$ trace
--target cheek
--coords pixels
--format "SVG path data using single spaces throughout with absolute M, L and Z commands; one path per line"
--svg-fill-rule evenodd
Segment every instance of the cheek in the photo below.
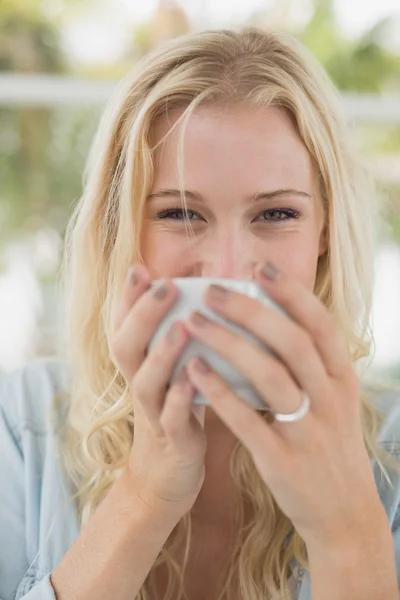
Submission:
M 143 232 L 141 243 L 141 251 L 143 259 L 152 279 L 164 277 L 170 277 L 179 276 L 182 271 L 185 267 L 185 259 L 189 264 L 190 256 L 188 250 L 187 243 L 184 238 L 181 239 L 177 236 L 172 236 L 166 232 L 154 231 L 149 228 Z
M 249 262 L 269 260 L 276 263 L 282 270 L 290 276 L 300 281 L 310 290 L 314 290 L 319 254 L 319 238 L 308 229 L 277 236 L 272 236 L 267 240 L 255 239 L 251 236 L 241 242 L 248 251 L 242 259 Z M 152 279 L 167 277 L 178 277 L 190 272 L 195 258 L 191 252 L 185 236 L 172 235 L 170 232 L 151 227 L 144 228 L 141 241 L 141 250 L 144 262 Z M 204 254 L 200 248 L 197 260 L 204 258 Z
M 312 240 L 304 239 L 300 241 L 298 237 L 293 243 L 286 244 L 280 251 L 275 252 L 271 246 L 270 259 L 280 266 L 283 272 L 289 276 L 299 281 L 308 289 L 312 291 L 314 288 L 318 263 L 319 248 L 318 243 L 312 243 Z

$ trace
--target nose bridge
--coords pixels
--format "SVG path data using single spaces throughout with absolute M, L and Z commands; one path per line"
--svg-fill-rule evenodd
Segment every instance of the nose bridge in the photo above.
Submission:
M 208 235 L 206 240 L 197 247 L 196 256 L 197 276 L 212 277 L 218 277 L 251 280 L 253 277 L 254 268 L 257 262 L 257 258 L 255 254 L 254 242 L 250 235 L 246 235 L 245 228 L 229 226 L 225 222 L 225 226 L 216 227 L 214 231 Z

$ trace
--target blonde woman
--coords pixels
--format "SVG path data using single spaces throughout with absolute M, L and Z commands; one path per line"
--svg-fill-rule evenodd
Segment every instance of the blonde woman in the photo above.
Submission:
M 358 361 L 371 353 L 370 320 L 375 210 L 370 182 L 349 143 L 336 95 L 328 79 L 306 50 L 287 35 L 249 29 L 205 32 L 176 39 L 149 55 L 125 78 L 104 114 L 90 155 L 83 194 L 71 221 L 67 236 L 65 289 L 68 294 L 68 353 L 66 359 L 36 362 L 3 378 L 1 392 L 0 537 L 0 600 L 163 600 L 264 600 L 274 598 L 306 600 L 388 600 L 397 599 L 400 565 L 400 468 L 395 456 L 400 450 L 400 406 L 398 392 L 368 387 L 358 373 Z M 197 276 L 255 279 L 293 318 L 270 312 L 253 298 L 209 288 L 204 299 L 214 311 L 250 330 L 277 352 L 277 359 L 226 330 L 195 316 L 174 325 L 166 337 L 147 352 L 154 331 L 179 297 L 172 278 Z M 254 411 L 206 365 L 188 361 L 177 382 L 168 388 L 170 373 L 191 336 L 203 341 L 244 372 L 272 410 Z M 212 406 L 191 406 L 196 388 L 208 398 Z M 155 279 L 164 281 L 153 289 L 150 282 Z

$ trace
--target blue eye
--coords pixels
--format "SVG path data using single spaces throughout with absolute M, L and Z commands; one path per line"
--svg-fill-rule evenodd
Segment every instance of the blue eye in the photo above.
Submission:
M 276 208 L 274 209 L 269 209 L 260 213 L 263 215 L 267 214 L 272 215 L 284 215 L 283 217 L 277 218 L 271 218 L 270 220 L 273 222 L 285 222 L 289 220 L 296 219 L 300 218 L 300 214 L 298 211 L 291 209 L 285 209 Z
M 262 222 L 267 223 L 280 223 L 292 220 L 299 219 L 301 215 L 299 211 L 287 208 L 272 208 L 264 211 L 259 215 L 263 216 L 268 214 L 271 217 L 266 219 L 261 219 Z M 177 208 L 164 209 L 156 214 L 156 219 L 161 220 L 181 221 L 185 220 L 182 215 L 186 215 L 186 220 L 193 221 L 189 216 L 194 215 L 202 219 L 200 214 L 192 210 L 185 211 L 184 209 L 176 207 Z M 190 219 L 187 219 L 188 215 Z
M 178 214 L 180 215 L 184 214 L 188 215 L 190 214 L 195 215 L 201 217 L 199 214 L 194 211 L 190 210 L 185 211 L 184 209 L 178 208 L 169 209 L 166 209 L 156 214 L 156 218 L 162 220 L 171 219 L 169 220 L 178 221 L 184 220 L 181 218 L 176 218 L 172 216 Z M 188 219 L 191 220 L 193 219 Z

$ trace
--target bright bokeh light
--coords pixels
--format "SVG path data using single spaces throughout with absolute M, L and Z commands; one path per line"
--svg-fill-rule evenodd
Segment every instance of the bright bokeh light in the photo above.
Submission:
M 107 0 L 96 12 L 96 19 L 90 14 L 79 20 L 71 22 L 64 32 L 67 47 L 71 55 L 78 61 L 88 64 L 97 62 L 112 63 L 122 54 L 134 26 L 147 21 L 152 17 L 160 0 Z M 212 28 L 223 26 L 234 26 L 246 21 L 249 17 L 259 11 L 268 11 L 274 4 L 273 0 L 182 0 L 178 3 L 184 7 L 192 24 L 195 29 Z M 338 16 L 339 24 L 349 36 L 359 35 L 374 24 L 378 20 L 387 16 L 400 17 L 400 0 L 383 0 L 372 2 L 361 0 L 336 0 L 335 4 Z M 292 4 L 288 17 L 294 26 L 300 26 L 308 20 L 312 12 L 312 0 L 298 0 Z M 400 48 L 400 33 L 397 28 L 386 42 Z M 163 0 L 166 4 L 170 0 Z
M 8 248 L 6 260 L 8 269 L 0 277 L 0 369 L 8 370 L 18 366 L 31 355 L 33 342 L 38 333 L 38 316 L 43 308 L 40 286 L 28 257 L 30 251 L 22 244 L 14 244 Z
M 55 271 L 61 249 L 61 241 L 55 232 L 39 232 L 32 251 L 24 243 L 8 248 L 7 267 L 0 277 L 0 368 L 10 369 L 28 359 L 38 330 L 38 316 L 45 310 L 40 286 L 35 274 L 50 274 Z M 93 8 L 65 24 L 63 31 L 66 49 L 72 59 L 83 66 L 94 64 L 114 64 L 123 55 L 131 40 L 134 27 L 149 20 L 161 1 L 168 5 L 169 0 L 102 0 L 93 13 Z M 376 260 L 376 281 L 373 317 L 376 351 L 374 363 L 379 366 L 385 366 L 397 361 L 400 354 L 400 275 L 400 251 L 398 247 L 386 246 L 381 248 Z M 274 4 L 274 0 L 180 0 L 194 29 L 237 26 L 259 11 L 268 11 Z M 400 19 L 400 0 L 335 0 L 339 25 L 347 36 L 358 36 L 379 20 L 390 15 Z M 288 17 L 292 25 L 302 26 L 311 16 L 312 0 L 296 0 L 292 4 Z M 397 35 L 389 36 L 386 41 L 400 49 L 400 30 Z M 277 10 L 285 5 L 278 1 Z M 15 144 L 19 140 L 10 140 Z

